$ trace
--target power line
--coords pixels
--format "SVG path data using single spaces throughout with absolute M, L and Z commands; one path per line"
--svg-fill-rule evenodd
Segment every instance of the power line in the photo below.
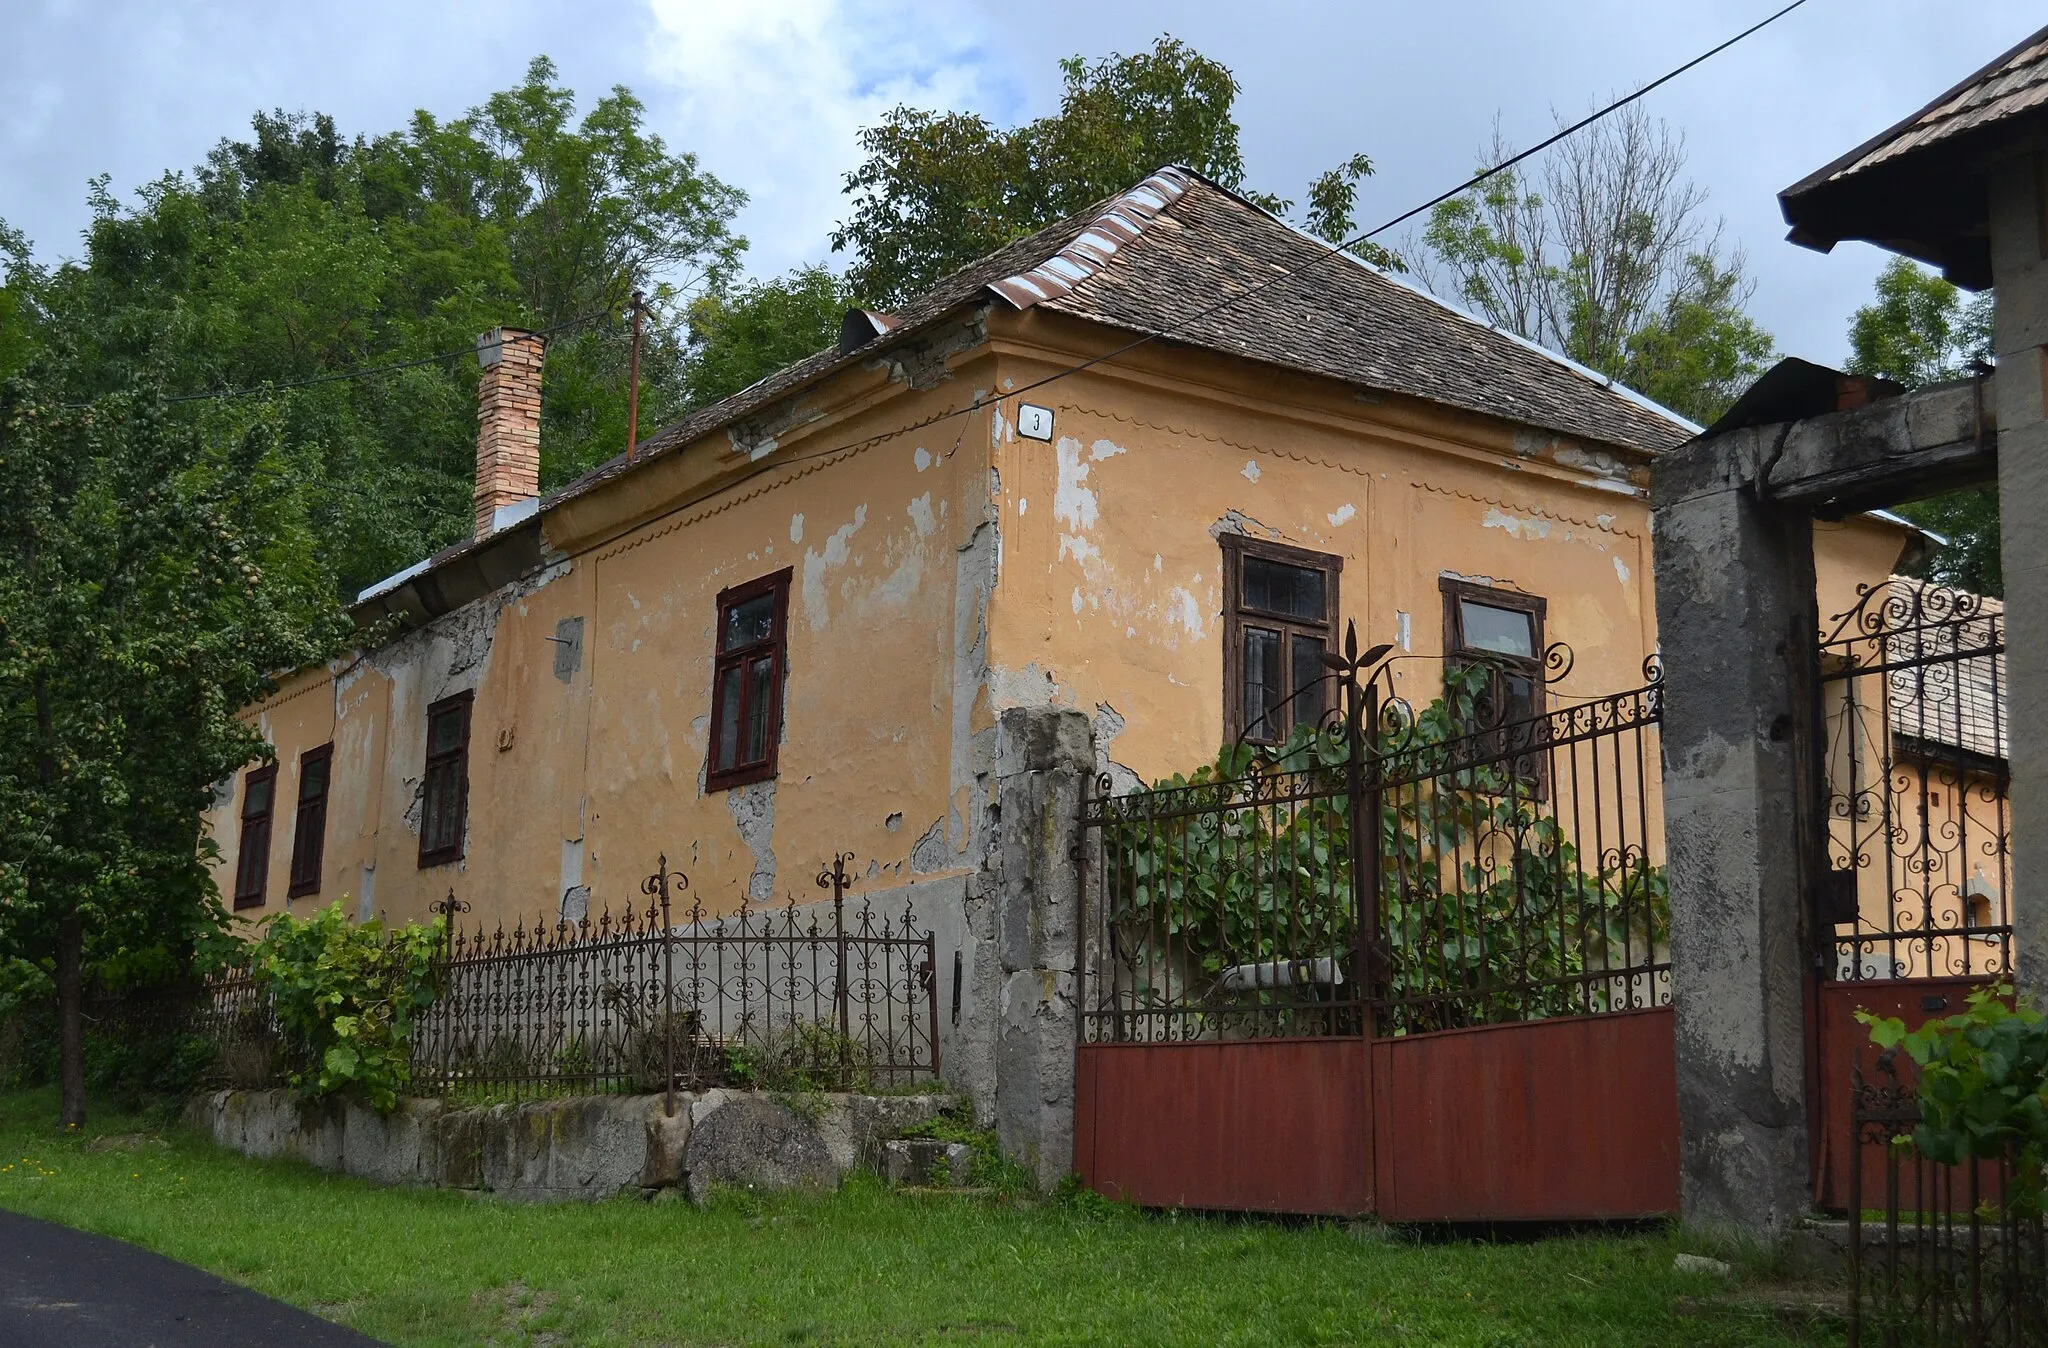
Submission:
M 978 397 L 968 405 L 853 442 L 782 459 L 783 464 L 858 450 L 996 405 L 1110 361 L 1187 328 L 1270 287 L 1293 280 L 1385 232 L 1464 193 L 1640 99 L 1803 6 L 1808 0 L 1792 0 L 1781 8 L 1625 96 L 1615 100 L 1522 151 L 1478 173 L 1458 185 L 1344 242 L 1325 245 L 1318 256 L 1292 269 L 1274 275 L 1201 308 L 1164 330 L 1144 333 L 1119 346 L 1027 384 L 992 397 Z

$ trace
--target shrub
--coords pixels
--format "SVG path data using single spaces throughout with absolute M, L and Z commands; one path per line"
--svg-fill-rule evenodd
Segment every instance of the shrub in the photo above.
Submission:
M 388 929 L 375 919 L 351 926 L 338 902 L 306 920 L 283 914 L 271 919 L 252 957 L 252 972 L 259 988 L 268 993 L 284 1048 L 289 1082 L 303 1099 L 351 1095 L 387 1113 L 410 1082 L 412 1037 L 416 1017 L 437 997 L 445 920 Z
M 2044 1167 L 2048 1167 L 2048 1016 L 2028 1005 L 2007 1006 L 2014 991 L 2010 985 L 1984 986 L 1971 993 L 1964 1011 L 1908 1031 L 1901 1020 L 1858 1011 L 1858 1019 L 1870 1027 L 1873 1043 L 1887 1051 L 1903 1050 L 1918 1067 L 1920 1120 L 1910 1142 L 1923 1155 L 1940 1164 L 1961 1165 L 1967 1160 L 2011 1157 L 2015 1176 L 2005 1192 L 2009 1208 L 2023 1215 L 2040 1214 L 2044 1205 Z

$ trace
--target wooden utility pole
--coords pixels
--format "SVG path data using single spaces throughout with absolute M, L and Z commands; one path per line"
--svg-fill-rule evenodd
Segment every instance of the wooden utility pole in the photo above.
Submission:
M 630 303 L 631 323 L 631 348 L 628 399 L 628 421 L 626 459 L 628 464 L 633 463 L 638 436 L 638 413 L 641 347 L 642 341 L 642 317 L 644 310 L 644 293 L 636 289 L 632 294 Z

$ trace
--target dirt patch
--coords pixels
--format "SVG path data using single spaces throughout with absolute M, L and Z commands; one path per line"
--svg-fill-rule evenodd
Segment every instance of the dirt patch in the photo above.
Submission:
M 484 1344 L 515 1346 L 519 1348 L 553 1348 L 567 1342 L 567 1334 L 550 1324 L 557 1299 L 554 1293 L 529 1288 L 518 1280 L 498 1287 L 480 1290 L 472 1295 L 471 1303 L 496 1322 L 485 1330 Z

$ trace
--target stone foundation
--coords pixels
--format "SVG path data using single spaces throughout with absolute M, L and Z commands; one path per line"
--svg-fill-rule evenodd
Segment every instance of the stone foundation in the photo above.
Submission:
M 883 1142 L 938 1116 L 958 1102 L 951 1096 L 780 1095 L 722 1089 L 678 1096 L 676 1116 L 666 1117 L 660 1096 L 590 1096 L 471 1108 L 454 1108 L 439 1100 L 407 1099 L 388 1117 L 356 1104 L 304 1107 L 284 1091 L 219 1091 L 195 1098 L 186 1109 L 186 1122 L 222 1147 L 256 1158 L 294 1157 L 320 1168 L 385 1184 L 474 1190 L 516 1201 L 594 1201 L 629 1192 L 646 1196 L 676 1188 L 701 1204 L 717 1185 L 767 1189 L 831 1189 L 855 1169 L 879 1167 Z

